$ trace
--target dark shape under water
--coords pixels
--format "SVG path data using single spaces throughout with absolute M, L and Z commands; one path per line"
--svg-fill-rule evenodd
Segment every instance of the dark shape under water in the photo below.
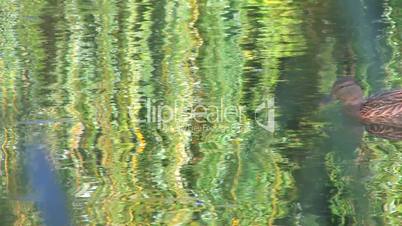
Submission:
M 54 171 L 54 168 L 49 161 L 46 154 L 46 149 L 43 145 L 37 144 L 39 145 L 32 145 L 26 146 L 25 150 L 27 155 L 26 168 L 28 172 L 29 179 L 33 192 L 31 195 L 36 203 L 41 213 L 45 225 L 54 226 L 52 225 L 65 226 L 71 225 L 70 218 L 65 195 Z
M 347 114 L 361 121 L 365 126 L 368 132 L 374 135 L 388 139 L 401 140 L 402 138 L 402 89 L 385 92 L 365 99 L 361 88 L 352 76 L 345 76 L 339 78 L 334 84 L 332 88 L 331 97 L 339 100 L 342 104 Z

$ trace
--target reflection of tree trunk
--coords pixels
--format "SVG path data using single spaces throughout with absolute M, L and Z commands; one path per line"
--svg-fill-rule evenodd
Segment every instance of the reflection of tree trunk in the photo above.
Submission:
M 329 11 L 333 3 L 328 2 L 323 2 L 314 4 L 306 4 L 305 9 L 309 19 L 303 26 L 308 32 L 305 33 L 308 46 L 308 52 L 303 56 L 290 59 L 283 59 L 281 67 L 283 70 L 280 79 L 286 81 L 278 84 L 276 91 L 276 105 L 278 105 L 282 115 L 279 119 L 279 123 L 283 126 L 285 131 L 292 131 L 290 143 L 299 141 L 301 144 L 294 147 L 288 147 L 285 153 L 286 157 L 300 166 L 293 174 L 297 186 L 298 194 L 298 203 L 300 204 L 302 220 L 301 221 L 302 225 L 311 225 L 310 219 L 321 225 L 327 225 L 331 224 L 331 211 L 329 208 L 329 199 L 330 187 L 328 187 L 329 181 L 324 162 L 326 154 L 330 150 L 327 145 L 320 145 L 321 141 L 316 139 L 317 135 L 320 133 L 313 128 L 312 118 L 318 110 L 320 82 L 322 78 L 320 72 L 323 61 L 317 57 L 326 45 L 325 37 L 321 31 L 330 28 L 323 23 L 331 13 Z M 283 222 L 284 226 L 294 224 L 291 222 Z
M 319 66 L 317 61 L 312 60 L 317 53 L 313 51 L 305 56 L 292 59 L 283 60 L 284 73 L 282 79 L 289 81 L 278 86 L 276 95 L 277 99 L 277 103 L 280 107 L 283 117 L 280 118 L 280 123 L 286 131 L 294 131 L 296 139 L 300 139 L 301 145 L 293 148 L 289 148 L 285 154 L 292 161 L 297 163 L 300 167 L 293 175 L 296 181 L 299 196 L 298 201 L 300 203 L 303 219 L 311 218 L 323 225 L 331 224 L 331 212 L 329 208 L 329 198 L 330 188 L 328 187 L 329 181 L 324 162 L 326 153 L 331 150 L 325 145 L 317 147 L 318 142 L 315 138 L 317 135 L 315 130 L 311 128 L 306 118 L 310 118 L 317 110 L 319 101 L 317 97 L 319 76 L 318 72 Z M 303 65 L 304 71 L 293 70 L 292 65 Z M 291 138 L 288 142 L 294 142 Z M 314 50 L 320 48 L 310 48 Z M 316 46 L 316 43 L 311 44 Z

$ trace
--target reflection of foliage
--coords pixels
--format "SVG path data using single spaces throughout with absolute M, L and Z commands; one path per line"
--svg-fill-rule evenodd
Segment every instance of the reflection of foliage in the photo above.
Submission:
M 370 170 L 373 175 L 367 183 L 367 186 L 369 191 L 369 195 L 373 204 L 372 211 L 377 212 L 382 211 L 384 219 L 387 224 L 396 225 L 401 222 L 402 206 L 402 180 L 400 176 L 402 173 L 401 163 L 402 155 L 400 151 L 402 146 L 400 142 L 392 142 L 381 140 L 381 142 L 373 139 L 367 138 L 366 141 L 374 157 L 370 163 Z
M 397 0 L 391 0 L 387 6 L 385 15 L 390 24 L 388 31 L 389 36 L 388 41 L 389 46 L 392 48 L 392 58 L 387 69 L 390 75 L 388 79 L 391 83 L 392 87 L 399 87 L 402 85 L 400 77 L 402 69 L 402 57 L 401 59 L 402 45 L 401 43 L 402 39 L 402 11 L 401 13 L 402 2 Z
M 23 54 L 24 46 L 20 44 L 35 45 L 35 33 L 32 33 L 31 39 L 24 39 L 23 31 L 17 28 L 24 22 L 19 19 L 21 8 L 9 1 L 0 1 L 0 29 L 1 33 L 0 38 L 0 96 L 1 100 L 0 115 L 0 183 L 0 214 L 1 224 L 8 225 L 36 225 L 40 223 L 37 210 L 32 203 L 15 201 L 15 198 L 22 198 L 27 192 L 26 183 L 22 174 L 21 159 L 16 148 L 20 139 L 20 134 L 16 133 L 15 125 L 21 110 L 20 106 L 22 101 L 21 92 L 21 86 L 23 82 L 23 65 L 27 59 Z M 36 7 L 31 7 L 30 12 L 33 16 L 42 5 L 37 3 Z
M 334 153 L 329 153 L 326 157 L 326 161 L 327 169 L 329 173 L 329 177 L 333 187 L 333 196 L 330 201 L 331 203 L 331 209 L 333 214 L 337 216 L 341 219 L 339 223 L 342 225 L 346 225 L 348 217 L 352 217 L 356 214 L 353 208 L 353 204 L 350 203 L 350 198 L 347 194 L 347 179 L 344 177 L 342 177 L 342 171 L 339 166 L 339 164 L 335 160 Z
M 202 104 L 218 106 L 222 100 L 225 106 L 238 106 L 242 100 L 250 106 L 250 110 L 263 101 L 268 89 L 272 91 L 279 75 L 279 58 L 301 54 L 303 43 L 297 30 L 293 30 L 293 24 L 297 23 L 297 14 L 293 15 L 292 5 L 287 3 L 280 3 L 271 5 L 269 0 L 267 3 L 241 3 L 233 2 L 231 11 L 225 12 L 226 2 L 222 2 L 221 5 L 201 5 L 201 17 L 199 21 L 200 33 L 204 43 L 200 50 L 200 75 L 204 84 L 204 92 L 213 91 L 215 95 L 206 95 L 202 97 Z M 249 119 L 245 119 L 242 124 L 235 120 L 229 123 L 212 124 L 198 145 L 203 156 L 199 163 L 195 167 L 193 174 L 197 175 L 195 192 L 207 209 L 200 213 L 202 219 L 206 221 L 212 218 L 217 225 L 235 224 L 248 225 L 273 224 L 276 219 L 284 217 L 287 211 L 288 196 L 293 186 L 289 168 L 285 167 L 287 161 L 270 147 L 275 139 L 268 137 L 267 132 L 256 129 L 250 130 Z M 285 19 L 281 20 L 274 15 L 279 12 L 292 14 L 295 18 L 289 17 L 289 22 Z M 277 19 L 278 27 L 265 24 Z M 239 33 L 236 27 L 240 25 L 245 28 L 243 33 Z M 263 21 L 262 27 L 256 26 L 257 21 Z M 269 32 L 268 28 L 277 29 L 278 32 Z M 248 87 L 254 84 L 260 84 L 258 88 Z M 218 62 L 212 66 L 210 62 Z M 229 34 L 225 34 L 225 27 Z M 298 43 L 293 45 L 284 43 Z M 242 43 L 241 47 L 236 43 Z M 244 93 L 238 91 L 243 89 Z
M 218 106 L 222 100 L 225 106 L 237 106 L 242 98 L 241 92 L 244 51 L 237 43 L 244 39 L 236 23 L 252 28 L 256 16 L 247 13 L 237 18 L 237 23 L 230 22 L 226 17 L 236 16 L 243 5 L 237 2 L 232 5 L 236 10 L 225 15 L 227 6 L 232 3 L 224 2 L 210 6 L 192 0 L 191 4 L 167 2 L 164 7 L 151 7 L 130 1 L 119 3 L 112 1 L 93 3 L 70 1 L 65 4 L 47 5 L 24 3 L 15 12 L 10 22 L 25 23 L 18 26 L 4 22 L 7 38 L 6 46 L 14 55 L 4 54 L 4 65 L 15 72 L 2 70 L 3 76 L 2 89 L 11 89 L 3 92 L 2 103 L 12 102 L 27 92 L 31 97 L 25 102 L 16 102 L 30 109 L 29 113 L 21 112 L 24 119 L 72 117 L 71 123 L 51 126 L 47 129 L 53 157 L 61 155 L 66 157 L 56 161 L 56 166 L 63 169 L 60 173 L 64 182 L 69 184 L 70 201 L 79 209 L 73 208 L 74 222 L 89 221 L 96 223 L 159 222 L 190 222 L 197 209 L 202 210 L 202 220 L 218 222 L 274 222 L 275 218 L 282 217 L 286 211 L 285 192 L 293 186 L 289 171 L 282 166 L 286 160 L 270 148 L 271 139 L 262 139 L 260 144 L 252 143 L 265 133 L 251 133 L 249 126 L 242 128 L 241 124 L 210 125 L 210 130 L 204 135 L 187 129 L 192 122 L 180 117 L 173 123 L 164 124 L 163 128 L 138 125 L 138 118 L 142 116 L 140 95 L 163 101 L 167 105 L 177 104 L 180 112 L 197 102 Z M 291 34 L 297 24 L 284 21 L 275 31 L 275 36 L 270 36 L 262 30 L 256 36 L 265 37 L 256 44 L 265 49 L 263 42 L 270 40 L 271 47 L 279 47 L 274 55 L 268 55 L 268 49 L 253 57 L 263 62 L 263 77 L 269 80 L 265 85 L 274 86 L 279 70 L 268 72 L 272 68 L 276 68 L 280 57 L 289 56 L 303 43 L 285 39 L 293 44 L 279 46 L 286 34 Z M 197 147 L 201 160 L 194 167 L 189 162 L 192 154 L 189 146 Z M 26 76 L 33 85 L 15 93 L 15 89 L 21 88 L 19 76 Z M 262 11 L 261 19 L 266 22 L 276 17 L 275 11 Z M 16 117 L 16 111 L 2 110 L 2 117 Z M 40 7 L 43 12 L 56 12 L 50 17 L 37 17 Z M 197 178 L 187 178 L 185 169 L 190 169 Z M 266 93 L 262 90 L 254 93 L 255 99 Z M 13 62 L 8 56 L 20 56 L 21 60 Z M 205 207 L 194 207 L 197 202 L 205 203 Z M 287 4 L 276 6 L 286 12 Z M 13 126 L 16 120 L 2 120 Z M 235 205 L 234 210 L 226 209 L 227 205 Z M 242 158 L 252 158 L 251 162 L 243 162 Z M 177 206 L 172 206 L 169 200 L 176 200 Z M 191 132 L 202 140 L 192 139 Z M 208 214 L 215 215 L 214 219 L 208 220 Z M 224 186 L 216 181 L 226 181 Z M 200 81 L 203 86 L 194 86 Z M 42 24 L 46 20 L 52 21 L 47 24 Z M 20 72 L 19 67 L 27 68 Z M 221 220 L 220 215 L 228 217 Z M 259 3 L 252 3 L 257 8 Z
M 185 117 L 186 108 L 202 104 L 208 106 L 234 106 L 245 105 L 249 113 L 274 91 L 281 76 L 281 64 L 283 60 L 299 57 L 306 53 L 308 43 L 313 43 L 315 34 L 303 35 L 303 24 L 310 23 L 303 15 L 305 6 L 291 1 L 183 1 L 81 1 L 71 0 L 63 2 L 21 1 L 16 6 L 11 0 L 0 1 L 0 96 L 1 100 L 0 123 L 1 154 L 4 159 L 1 166 L 0 218 L 18 225 L 35 225 L 40 221 L 37 209 L 33 202 L 12 201 L 12 197 L 25 194 L 26 179 L 19 163 L 24 160 L 19 148 L 32 141 L 31 135 L 18 128 L 20 120 L 70 118 L 69 123 L 51 123 L 41 129 L 50 150 L 50 156 L 68 194 L 74 224 L 78 225 L 88 222 L 95 224 L 179 224 L 202 223 L 220 225 L 274 225 L 277 221 L 289 217 L 297 192 L 296 184 L 292 174 L 295 165 L 276 148 L 279 144 L 288 148 L 312 147 L 320 137 L 308 138 L 314 134 L 320 134 L 322 125 L 303 115 L 301 126 L 309 127 L 308 135 L 293 130 L 285 132 L 291 142 L 280 140 L 254 125 L 248 113 L 239 121 L 234 116 L 230 122 L 208 123 L 206 131 L 191 130 L 197 123 Z M 374 203 L 377 211 L 385 202 L 384 213 L 388 223 L 397 223 L 401 208 L 400 182 L 396 176 L 400 174 L 397 151 L 384 152 L 382 148 L 398 148 L 392 142 L 381 145 L 375 140 L 366 140 L 377 157 L 370 169 L 375 174 L 367 184 Z M 330 201 L 332 214 L 341 218 L 344 223 L 348 217 L 355 218 L 354 203 L 348 193 L 347 175 L 331 153 L 327 156 L 326 165 L 334 194 Z M 320 45 L 320 54 L 315 58 L 322 62 L 331 62 L 317 69 L 319 76 L 304 75 L 296 80 L 306 83 L 317 82 L 321 92 L 327 92 L 336 75 L 332 53 L 336 47 L 337 38 L 330 38 Z M 162 125 L 139 123 L 147 115 L 145 97 L 177 108 L 176 120 Z M 396 10 L 390 14 L 395 23 L 391 39 L 399 43 L 400 16 Z M 395 52 L 392 79 L 398 85 L 399 59 Z M 303 221 L 317 223 L 316 215 L 307 215 Z M 391 1 L 390 6 L 397 7 L 397 1 Z
M 244 4 L 240 11 L 242 32 L 240 42 L 243 48 L 242 52 L 245 62 L 243 67 L 244 77 L 245 103 L 253 109 L 272 93 L 279 78 L 280 70 L 280 61 L 282 58 L 298 56 L 303 54 L 305 49 L 305 41 L 301 29 L 301 18 L 302 11 L 301 7 L 289 1 L 257 1 L 251 0 Z

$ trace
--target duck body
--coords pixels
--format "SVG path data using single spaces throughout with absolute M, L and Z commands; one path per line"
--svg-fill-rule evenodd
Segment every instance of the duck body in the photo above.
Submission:
M 392 120 L 390 121 L 400 120 L 402 125 L 402 89 L 396 90 L 383 93 L 373 96 L 369 98 L 361 105 L 360 110 L 360 116 L 363 121 L 371 121 L 376 120 L 380 121 L 384 121 Z

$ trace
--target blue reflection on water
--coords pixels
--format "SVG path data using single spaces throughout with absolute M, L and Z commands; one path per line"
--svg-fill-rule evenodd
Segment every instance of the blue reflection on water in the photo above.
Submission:
M 34 144 L 32 145 L 27 145 L 25 148 L 27 156 L 26 170 L 28 171 L 29 181 L 32 189 L 34 200 L 40 211 L 46 225 L 55 226 L 64 226 L 71 225 L 69 213 L 67 206 L 67 201 L 63 190 L 57 178 L 54 168 L 48 159 L 45 146 L 40 144 Z

